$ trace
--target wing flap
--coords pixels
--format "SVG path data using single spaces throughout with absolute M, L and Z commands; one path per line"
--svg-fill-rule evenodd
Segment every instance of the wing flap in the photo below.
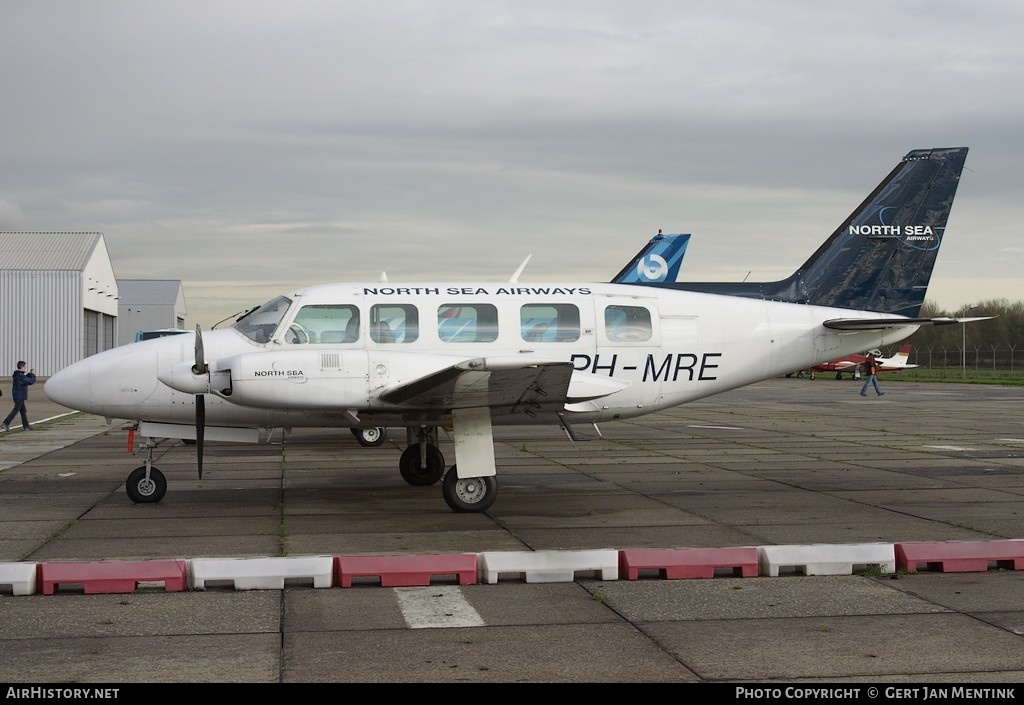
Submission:
M 514 364 L 503 360 L 488 361 L 485 357 L 459 363 L 383 392 L 378 396 L 382 401 L 400 405 L 407 408 L 446 409 L 487 407 L 493 409 L 505 409 L 509 414 L 548 407 L 561 408 L 565 402 L 574 367 L 568 362 L 547 362 L 533 363 L 521 361 Z

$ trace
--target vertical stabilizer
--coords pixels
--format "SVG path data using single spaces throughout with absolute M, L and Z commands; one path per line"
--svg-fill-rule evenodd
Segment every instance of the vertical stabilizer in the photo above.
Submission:
M 792 276 L 777 282 L 696 282 L 652 284 L 693 291 L 874 311 L 911 317 L 918 315 L 924 300 L 968 151 L 967 147 L 914 150 L 908 153 L 864 201 Z
M 632 284 L 675 282 L 685 254 L 690 234 L 663 234 L 659 231 L 639 253 L 612 279 L 610 283 Z

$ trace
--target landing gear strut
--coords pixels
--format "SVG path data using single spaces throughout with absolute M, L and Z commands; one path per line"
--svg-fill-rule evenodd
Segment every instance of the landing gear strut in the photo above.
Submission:
M 417 429 L 407 429 L 407 435 L 409 444 L 400 457 L 399 467 L 402 478 L 410 485 L 419 486 L 429 485 L 437 483 L 443 477 L 445 460 L 438 446 L 436 427 L 421 427 Z
M 155 445 L 152 440 L 148 438 L 146 448 L 147 453 L 145 465 L 138 467 L 129 474 L 126 483 L 126 492 L 130 500 L 135 503 L 156 503 L 161 501 L 166 494 L 167 482 L 162 472 L 152 466 L 152 458 Z

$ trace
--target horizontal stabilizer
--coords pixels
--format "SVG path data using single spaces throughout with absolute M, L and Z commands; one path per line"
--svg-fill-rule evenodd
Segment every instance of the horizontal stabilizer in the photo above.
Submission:
M 945 317 L 923 318 L 881 318 L 869 319 L 865 318 L 845 319 L 833 319 L 825 321 L 823 325 L 829 329 L 856 331 L 906 327 L 912 325 L 949 325 L 966 323 L 990 319 L 995 317 L 975 317 L 955 318 Z

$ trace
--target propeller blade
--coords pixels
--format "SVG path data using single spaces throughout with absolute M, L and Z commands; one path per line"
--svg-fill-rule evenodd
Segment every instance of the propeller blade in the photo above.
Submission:
M 197 463 L 198 477 L 202 480 L 203 464 L 203 453 L 205 429 L 205 404 L 204 395 L 198 394 L 195 398 L 195 418 Z M 206 374 L 208 370 L 205 358 L 201 329 L 197 322 L 196 328 L 195 351 L 195 362 L 192 371 L 197 375 Z
M 197 323 L 196 327 L 195 350 L 195 363 L 193 367 L 193 372 L 196 374 L 204 374 L 206 371 L 206 366 L 201 329 L 200 325 Z
M 204 440 L 205 418 L 205 406 L 204 395 L 196 395 L 195 401 L 196 445 L 198 476 L 202 480 L 203 468 L 203 456 Z

